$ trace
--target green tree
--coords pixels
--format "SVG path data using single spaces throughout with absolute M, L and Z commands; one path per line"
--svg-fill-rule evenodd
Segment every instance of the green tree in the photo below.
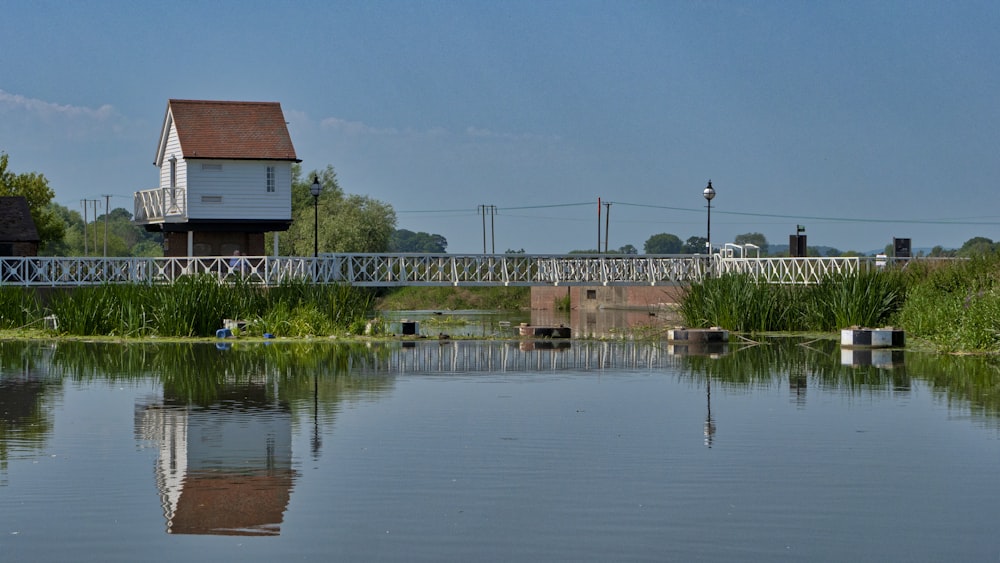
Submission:
M 619 248 L 618 251 L 619 253 L 629 255 L 638 255 L 638 249 L 630 244 L 626 244 Z
M 8 162 L 9 158 L 6 153 L 0 152 L 0 196 L 23 196 L 27 201 L 31 215 L 39 235 L 41 249 L 63 238 L 65 231 L 65 225 L 52 212 L 48 206 L 55 194 L 49 186 L 48 181 L 43 175 L 35 172 L 16 174 L 8 170 Z
M 644 248 L 645 254 L 676 254 L 680 253 L 683 246 L 682 241 L 676 235 L 667 233 L 662 233 L 651 236 L 645 243 Z
M 705 237 L 695 236 L 690 236 L 681 248 L 681 253 L 686 254 L 700 254 L 705 253 L 707 246 L 707 240 Z
M 945 249 L 939 245 L 935 245 L 931 250 L 928 256 L 931 257 L 952 257 L 956 256 L 956 251 L 951 249 Z
M 390 243 L 390 251 L 395 252 L 434 253 L 446 253 L 447 241 L 444 236 L 437 234 L 431 234 L 424 232 L 415 232 L 405 229 L 396 229 L 393 234 Z
M 55 203 L 50 203 L 49 210 L 65 225 L 65 233 L 62 239 L 49 245 L 41 254 L 49 256 L 100 256 L 104 254 L 105 238 L 105 229 L 107 229 L 107 256 L 162 256 L 162 235 L 158 233 L 151 233 L 133 223 L 131 212 L 123 208 L 112 209 L 107 215 L 107 221 L 103 214 L 85 226 L 81 214 Z M 87 241 L 84 245 L 84 233 L 86 233 Z
M 761 256 L 765 256 L 768 252 L 768 242 L 766 238 L 763 234 L 756 232 L 751 232 L 738 235 L 734 238 L 734 243 L 743 245 L 744 244 L 753 244 L 759 247 Z
M 963 257 L 983 256 L 995 252 L 997 245 L 991 239 L 984 237 L 973 237 L 964 243 L 957 253 L 958 256 Z
M 303 177 L 301 167 L 297 164 L 292 167 L 292 224 L 288 232 L 279 236 L 279 253 L 285 255 L 312 256 L 314 248 L 314 199 L 309 190 L 315 176 L 322 187 L 318 200 L 318 235 L 320 252 L 385 252 L 389 249 L 396 222 L 395 212 L 389 204 L 362 195 L 346 195 L 340 187 L 333 167 L 329 165 L 322 171 L 312 171 Z

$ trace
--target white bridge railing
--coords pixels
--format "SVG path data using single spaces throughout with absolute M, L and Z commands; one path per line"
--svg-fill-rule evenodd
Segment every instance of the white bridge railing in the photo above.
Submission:
M 817 283 L 830 275 L 849 275 L 858 273 L 863 264 L 858 257 L 808 258 L 722 258 L 716 257 L 713 275 L 738 274 L 746 274 L 755 280 L 773 284 L 808 284 Z
M 526 255 L 390 254 L 332 254 L 319 257 L 239 257 L 141 258 L 50 257 L 0 258 L 0 285 L 37 286 L 75 286 L 114 283 L 158 284 L 171 283 L 182 276 L 200 274 L 216 276 L 223 281 L 241 280 L 253 284 L 276 285 L 286 280 L 296 279 L 321 284 L 339 283 L 360 286 L 444 286 L 682 285 L 729 273 L 744 273 L 764 283 L 799 284 L 817 283 L 828 275 L 856 273 L 864 264 L 857 258 L 729 258 L 694 255 Z

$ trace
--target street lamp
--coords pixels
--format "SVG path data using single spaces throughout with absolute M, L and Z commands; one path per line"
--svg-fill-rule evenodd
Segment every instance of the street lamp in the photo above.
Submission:
M 318 200 L 322 187 L 318 179 L 318 175 L 314 175 L 314 180 L 311 186 L 310 191 L 314 199 L 314 258 L 318 258 Z
M 711 180 L 709 180 L 707 187 L 703 190 L 703 195 L 707 202 L 707 239 L 706 244 L 709 256 L 712 252 L 711 239 L 711 221 L 710 217 L 711 211 L 711 202 L 717 194 L 712 186 Z

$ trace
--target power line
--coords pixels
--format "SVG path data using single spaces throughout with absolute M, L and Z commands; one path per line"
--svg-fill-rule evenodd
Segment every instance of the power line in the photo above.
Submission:
M 1000 225 L 1000 221 L 985 222 L 971 222 L 966 218 L 938 219 L 898 219 L 827 217 L 802 215 L 780 214 L 728 211 L 715 211 L 719 214 L 754 217 L 761 217 L 832 222 L 873 223 L 927 224 L 936 224 L 951 225 L 955 224 L 972 225 Z M 701 213 L 700 209 L 647 204 L 639 204 L 624 202 L 613 202 L 621 205 L 648 208 L 652 208 Z
M 877 224 L 884 223 L 899 224 L 1000 226 L 1000 216 L 993 215 L 932 219 L 911 219 L 869 218 L 768 213 L 738 211 L 728 211 L 715 208 L 715 213 L 719 215 L 754 218 L 766 218 L 796 221 L 809 221 L 833 223 L 854 223 Z M 502 207 L 494 206 L 496 211 L 566 208 L 571 207 L 592 206 L 594 202 L 574 202 L 568 203 Z M 644 204 L 620 201 L 605 202 L 630 207 L 676 211 L 688 213 L 703 213 L 703 209 L 653 204 Z M 471 213 L 470 209 L 427 209 L 423 210 L 407 210 L 397 211 L 398 214 L 443 214 L 466 215 Z M 570 218 L 539 217 L 540 219 L 578 220 Z M 531 218 L 533 216 L 516 214 L 509 217 Z M 587 222 L 591 219 L 581 219 Z

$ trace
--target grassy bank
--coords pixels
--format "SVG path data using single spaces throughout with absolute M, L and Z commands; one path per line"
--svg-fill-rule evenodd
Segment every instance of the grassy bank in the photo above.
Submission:
M 912 263 L 906 273 L 909 283 L 907 300 L 893 320 L 911 335 L 927 340 L 940 350 L 952 352 L 1000 352 L 1000 255 L 993 254 L 968 260 L 951 262 L 946 265 L 931 263 Z
M 832 276 L 816 286 L 783 286 L 758 283 L 746 276 L 732 275 L 707 280 L 692 286 L 680 309 L 684 322 L 693 327 L 718 326 L 740 332 L 801 331 L 834 331 L 854 325 L 872 327 L 891 325 L 905 329 L 908 338 L 928 344 L 934 349 L 950 352 L 1000 352 L 1000 255 L 993 254 L 968 260 L 940 261 L 913 261 L 899 269 L 865 272 L 850 276 Z
M 404 287 L 392 290 L 377 300 L 376 307 L 380 310 L 522 310 L 530 307 L 530 288 L 524 287 Z
M 53 315 L 58 321 L 58 332 L 64 335 L 138 337 L 211 337 L 222 325 L 223 319 L 237 319 L 248 322 L 244 334 L 258 336 L 268 333 L 278 336 L 328 335 L 338 333 L 362 333 L 375 299 L 368 290 L 343 286 L 318 286 L 299 281 L 286 282 L 277 287 L 265 288 L 245 283 L 221 284 L 213 276 L 191 276 L 170 285 L 107 285 L 77 288 L 54 296 L 45 305 L 32 288 L 0 287 L 0 329 L 14 329 L 26 327 L 38 328 L 43 317 Z

